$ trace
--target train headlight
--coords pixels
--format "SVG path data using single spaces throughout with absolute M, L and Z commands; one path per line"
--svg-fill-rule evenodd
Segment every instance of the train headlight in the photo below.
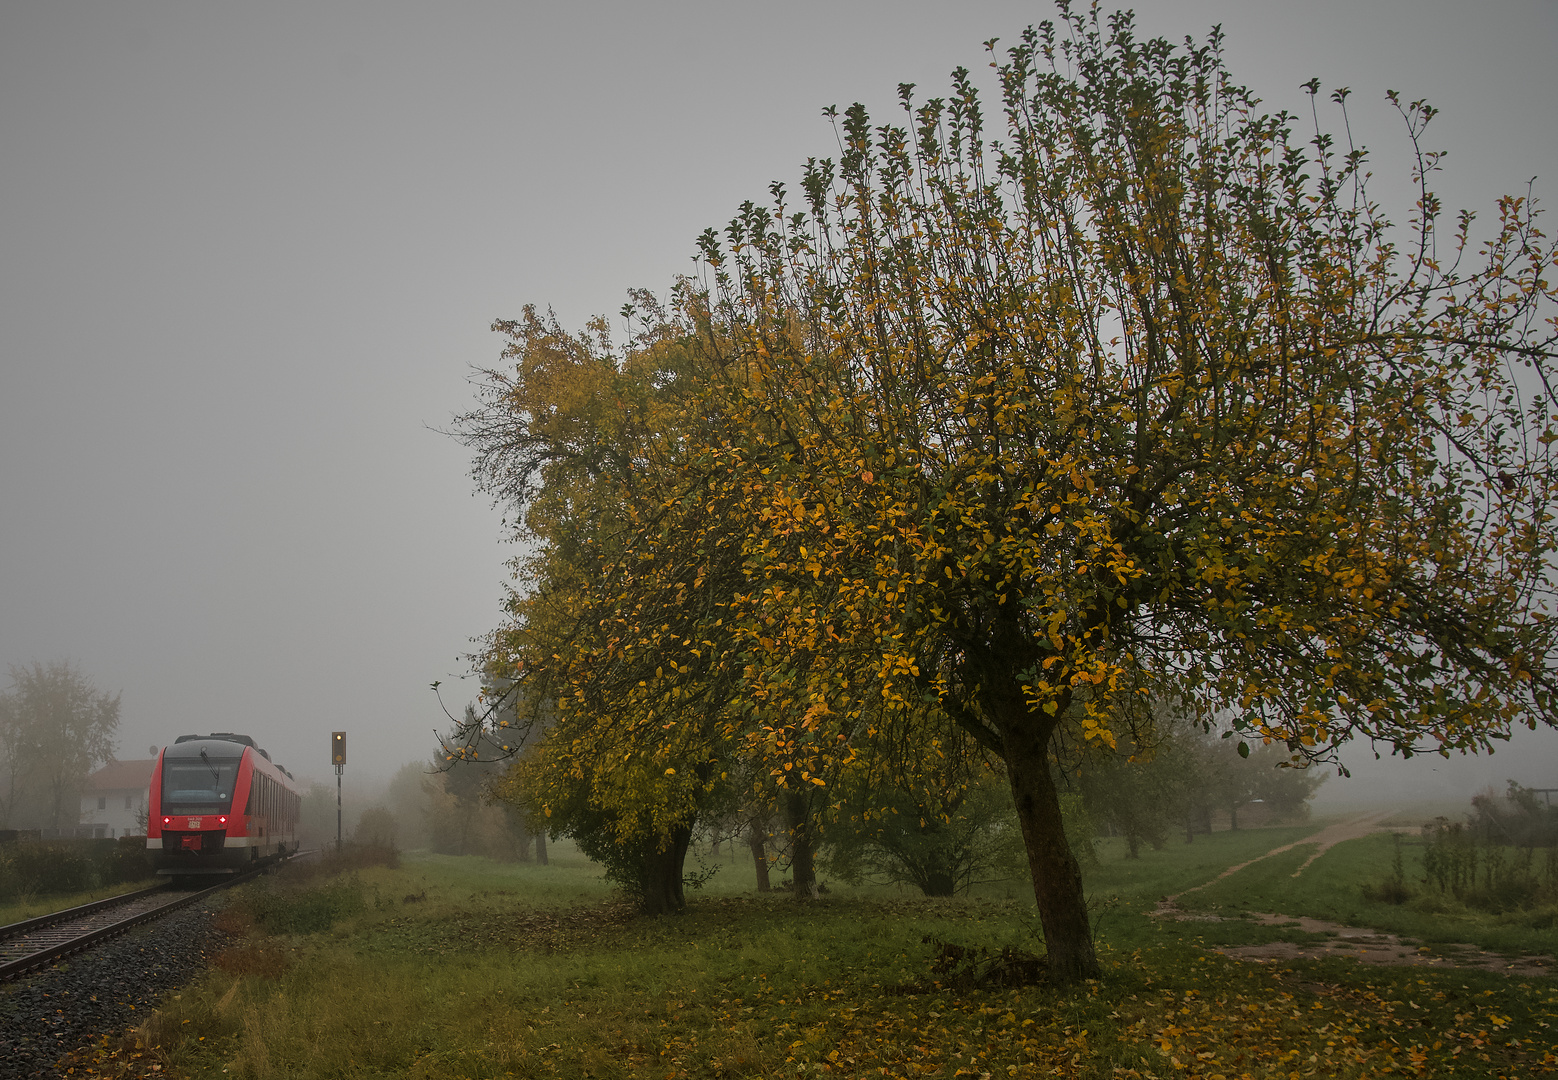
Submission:
M 227 823 L 228 819 L 226 816 L 220 816 L 218 819 L 219 824 L 224 825 Z
M 162 819 L 163 826 L 170 826 L 172 823 L 172 818 L 168 816 L 164 816 Z

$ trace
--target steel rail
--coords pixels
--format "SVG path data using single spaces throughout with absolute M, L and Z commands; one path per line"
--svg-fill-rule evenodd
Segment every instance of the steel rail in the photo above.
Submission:
M 165 881 L 154 886 L 113 896 L 100 900 L 0 926 L 0 941 L 46 927 L 55 923 L 70 920 L 134 901 L 169 888 L 171 882 Z
M 271 868 L 275 864 L 264 864 L 227 879 L 214 886 L 199 890 L 159 906 L 104 925 L 84 928 L 84 932 L 60 942 L 48 944 L 38 950 L 0 964 L 0 982 L 46 967 L 63 957 L 88 948 L 105 939 L 116 936 L 144 923 L 150 922 L 204 899 L 217 892 L 249 879 Z M 74 909 L 78 917 L 90 918 L 101 911 L 101 904 L 82 905 L 96 910 L 87 912 Z M 45 917 L 46 925 L 32 929 L 44 929 L 65 920 Z M 160 886 L 133 895 L 143 898 L 164 888 Z M 22 924 L 11 924 L 10 929 Z

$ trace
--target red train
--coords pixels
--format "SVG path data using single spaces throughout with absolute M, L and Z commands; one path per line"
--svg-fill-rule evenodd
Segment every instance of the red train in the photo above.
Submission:
M 147 843 L 150 858 L 160 875 L 179 877 L 233 873 L 258 862 L 297 851 L 301 794 L 290 773 L 273 761 L 249 736 L 230 733 L 180 736 L 159 755 L 150 783 Z

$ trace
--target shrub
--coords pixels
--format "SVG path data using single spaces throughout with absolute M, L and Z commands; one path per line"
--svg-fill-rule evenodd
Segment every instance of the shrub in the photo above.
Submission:
M 828 832 L 822 863 L 831 872 L 853 885 L 865 881 L 911 884 L 928 896 L 953 896 L 979 883 L 1021 877 L 1025 869 L 1025 852 L 1009 789 L 993 774 L 983 774 L 962 791 L 944 795 L 939 812 L 903 792 L 855 790 L 839 805 L 839 817 Z
M 1402 839 L 1400 833 L 1392 833 L 1393 844 L 1392 873 L 1380 886 L 1362 885 L 1362 892 L 1365 900 L 1400 905 L 1412 898 L 1413 894 L 1405 879 Z
M 0 902 L 9 902 L 23 896 L 56 896 L 145 879 L 155 874 L 144 849 L 144 837 L 118 840 L 100 839 L 57 840 L 44 842 L 20 842 L 0 845 Z
M 1552 839 L 1548 826 L 1551 815 L 1545 807 L 1537 807 L 1531 794 L 1512 783 L 1504 801 L 1485 794 L 1472 800 L 1477 812 L 1463 824 L 1440 817 L 1422 827 L 1425 849 L 1423 858 L 1424 884 L 1434 887 L 1441 897 L 1451 897 L 1468 907 L 1495 914 L 1522 911 L 1558 904 L 1558 848 L 1546 846 L 1539 859 L 1534 845 Z

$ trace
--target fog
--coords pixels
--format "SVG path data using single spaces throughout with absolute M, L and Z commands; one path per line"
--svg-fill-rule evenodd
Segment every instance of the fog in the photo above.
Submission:
M 554 307 L 566 324 L 618 309 L 629 286 L 662 289 L 692 266 L 693 237 L 837 145 L 819 109 L 862 99 L 886 120 L 901 81 L 942 94 L 952 67 L 984 68 L 983 39 L 1009 38 L 1053 9 L 1029 3 L 295 4 L 218 5 L 6 3 L 0 10 L 0 666 L 69 657 L 121 703 L 120 756 L 135 758 L 185 732 L 246 731 L 301 777 L 329 779 L 328 732 L 348 730 L 348 776 L 383 784 L 403 762 L 428 758 L 442 717 L 430 682 L 456 713 L 474 692 L 461 656 L 497 620 L 508 556 L 496 512 L 470 489 L 465 450 L 437 430 L 471 402 L 470 368 L 494 362 L 501 346 L 488 326 L 531 302 Z M 1548 2 L 1160 2 L 1141 4 L 1143 31 L 1181 38 L 1223 23 L 1231 68 L 1274 108 L 1306 109 L 1302 80 L 1351 86 L 1353 130 L 1373 147 L 1383 196 L 1395 206 L 1406 164 L 1400 124 L 1381 98 L 1387 87 L 1440 106 L 1427 145 L 1450 150 L 1440 188 L 1447 205 L 1482 208 L 1533 177 L 1550 200 L 1557 182 L 1558 7 Z M 1464 796 L 1492 782 L 1558 788 L 1558 733 L 1542 730 L 1485 759 L 1380 764 L 1353 754 L 1357 779 L 1328 781 L 1320 800 Z

